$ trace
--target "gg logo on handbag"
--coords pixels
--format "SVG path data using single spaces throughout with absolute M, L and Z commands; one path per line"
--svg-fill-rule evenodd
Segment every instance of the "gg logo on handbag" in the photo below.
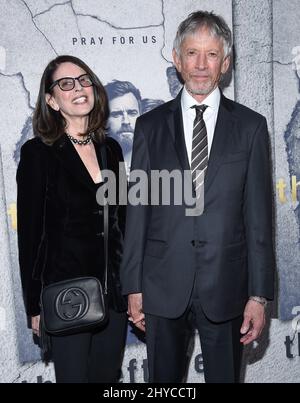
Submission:
M 106 317 L 106 311 L 104 297 L 104 293 L 100 282 L 97 278 L 91 277 L 77 277 L 79 278 L 70 279 L 50 284 L 44 288 L 41 297 L 41 310 L 43 325 L 46 332 L 55 335 L 64 335 L 81 332 L 93 328 L 100 326 L 105 323 Z
M 56 312 L 59 317 L 63 320 L 70 321 L 84 317 L 88 311 L 89 307 L 89 298 L 87 294 L 83 289 L 77 288 L 70 288 L 61 291 L 58 295 L 55 302 Z

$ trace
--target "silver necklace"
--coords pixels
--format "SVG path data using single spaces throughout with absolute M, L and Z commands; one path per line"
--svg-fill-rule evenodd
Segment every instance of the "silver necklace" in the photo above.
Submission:
M 88 134 L 86 139 L 84 140 L 79 140 L 75 138 L 69 134 L 67 133 L 68 138 L 75 144 L 77 144 L 81 146 L 82 146 L 86 145 L 90 143 L 92 139 L 92 133 L 90 133 Z

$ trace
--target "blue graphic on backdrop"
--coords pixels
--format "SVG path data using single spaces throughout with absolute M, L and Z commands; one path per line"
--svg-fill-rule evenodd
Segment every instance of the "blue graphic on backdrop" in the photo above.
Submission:
M 289 170 L 290 180 L 295 177 L 298 182 L 300 178 L 300 101 L 297 101 L 293 110 L 291 117 L 284 134 L 284 138 L 286 145 L 287 158 Z M 280 319 L 285 320 L 291 319 L 291 312 L 293 307 L 300 304 L 299 295 L 299 284 L 291 278 L 289 278 L 288 274 L 281 270 L 280 275 L 280 299 L 279 303 L 280 313 Z M 300 78 L 299 49 L 293 48 L 293 55 L 295 50 L 297 50 L 295 60 L 294 58 L 295 66 L 295 71 L 298 83 L 298 90 L 300 94 Z M 294 212 L 298 228 L 300 234 L 300 203 L 298 202 L 294 210 Z M 299 193 L 297 188 L 297 200 L 299 201 Z M 298 244 L 300 247 L 300 237 L 298 240 Z M 298 270 L 296 266 L 294 270 Z

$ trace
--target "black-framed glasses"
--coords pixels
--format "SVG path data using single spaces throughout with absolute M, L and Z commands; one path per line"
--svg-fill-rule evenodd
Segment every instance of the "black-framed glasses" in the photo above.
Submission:
M 89 87 L 93 85 L 92 79 L 89 74 L 85 73 L 77 77 L 67 77 L 61 78 L 53 82 L 49 88 L 49 91 L 53 89 L 55 87 L 54 86 L 58 85 L 61 90 L 64 91 L 69 91 L 75 88 L 75 79 L 79 82 L 82 87 Z

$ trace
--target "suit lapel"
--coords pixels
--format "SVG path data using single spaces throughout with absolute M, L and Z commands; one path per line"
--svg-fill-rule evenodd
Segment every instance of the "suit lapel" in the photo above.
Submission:
M 54 153 L 67 171 L 87 188 L 94 192 L 95 192 L 95 186 L 93 181 L 89 173 L 81 159 L 75 148 L 71 142 L 66 135 L 64 135 L 56 141 L 53 145 L 53 149 Z M 101 157 L 99 153 L 97 145 L 95 145 L 96 153 L 100 167 Z
M 209 158 L 207 173 L 205 179 L 205 193 L 207 192 L 213 181 L 227 153 L 230 152 L 231 140 L 231 134 L 234 128 L 234 120 L 228 103 L 222 94 L 213 140 L 212 146 Z M 170 105 L 167 117 L 167 121 L 169 129 L 169 134 L 175 147 L 176 152 L 181 165 L 182 169 L 190 171 L 190 167 L 185 143 L 181 104 L 181 91 L 179 94 Z
M 184 135 L 183 120 L 182 116 L 181 101 L 181 96 L 182 90 L 171 104 L 169 110 L 167 117 L 167 121 L 169 129 L 169 134 L 171 137 L 174 144 L 177 155 L 180 163 L 183 170 L 190 170 L 190 167 L 186 147 Z
M 222 94 L 214 135 L 212 146 L 209 158 L 208 167 L 207 173 L 205 179 L 205 193 L 207 192 L 213 181 L 216 174 L 222 163 L 224 158 L 229 151 L 230 153 L 230 146 L 231 142 L 230 140 L 234 122 L 233 121 L 232 116 L 227 106 L 226 99 Z

